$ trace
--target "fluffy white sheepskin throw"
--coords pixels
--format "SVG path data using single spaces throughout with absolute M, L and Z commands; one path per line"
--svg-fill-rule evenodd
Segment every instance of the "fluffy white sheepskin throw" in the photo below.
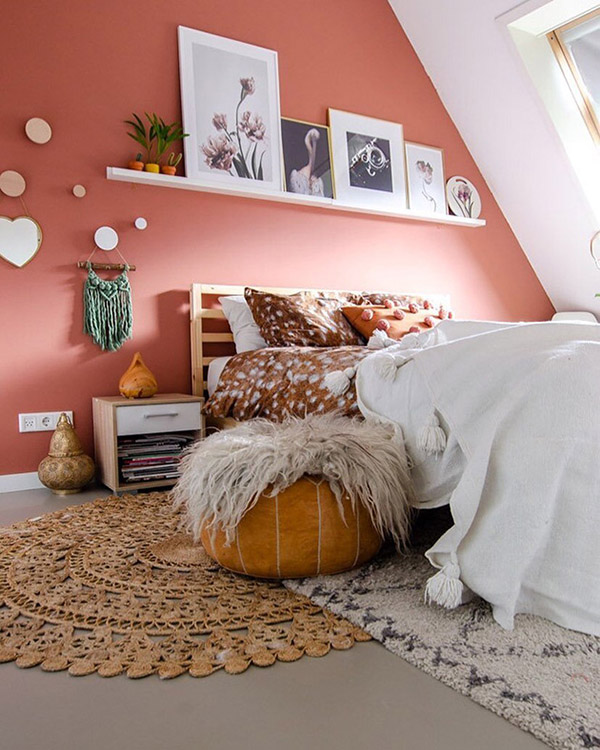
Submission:
M 229 542 L 233 540 L 236 527 L 246 512 L 253 507 L 263 492 L 275 496 L 305 475 L 319 476 L 327 480 L 338 501 L 343 516 L 341 500 L 346 492 L 354 506 L 358 501 L 367 508 L 375 526 L 382 536 L 390 534 L 399 548 L 406 542 L 410 517 L 410 506 L 413 494 L 407 458 L 403 445 L 392 426 L 331 414 L 286 419 L 283 423 L 274 423 L 264 419 L 252 419 L 233 429 L 218 432 L 195 444 L 182 459 L 182 475 L 174 490 L 175 506 L 185 505 L 187 524 L 197 540 L 202 527 L 223 527 Z

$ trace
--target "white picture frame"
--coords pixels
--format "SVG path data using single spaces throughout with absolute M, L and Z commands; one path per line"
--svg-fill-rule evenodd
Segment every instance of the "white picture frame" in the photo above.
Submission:
M 283 187 L 281 156 L 280 108 L 277 52 L 179 25 L 178 34 L 182 119 L 184 130 L 190 135 L 184 139 L 185 175 L 209 185 L 233 185 L 253 190 L 281 191 Z
M 385 210 L 403 210 L 407 208 L 403 128 L 401 124 L 334 109 L 328 109 L 336 200 L 347 204 Z
M 413 210 L 425 213 L 434 213 L 447 214 L 446 189 L 444 169 L 444 160 L 443 149 L 407 141 L 405 145 L 408 198 L 408 207 Z

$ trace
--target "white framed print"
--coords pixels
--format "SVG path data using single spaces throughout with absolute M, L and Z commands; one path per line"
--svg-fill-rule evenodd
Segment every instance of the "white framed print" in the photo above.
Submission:
M 405 161 L 403 134 L 403 128 L 400 124 L 333 109 L 328 109 L 328 116 L 330 129 L 336 199 L 347 204 L 390 210 L 406 208 Z
M 406 165 L 408 196 L 408 207 L 412 210 L 430 213 L 447 213 L 443 155 L 443 149 L 410 142 L 406 142 Z
M 179 25 L 178 32 L 181 95 L 183 127 L 190 136 L 184 139 L 185 167 L 186 176 L 202 181 L 209 185 L 243 185 L 251 189 L 278 191 L 282 189 L 281 136 L 277 52 Z

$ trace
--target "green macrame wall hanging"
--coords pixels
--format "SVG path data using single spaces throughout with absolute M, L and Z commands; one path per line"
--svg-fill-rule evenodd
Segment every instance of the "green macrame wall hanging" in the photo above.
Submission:
M 132 338 L 132 328 L 133 322 L 131 288 L 127 272 L 129 268 L 126 264 L 123 270 L 114 280 L 102 280 L 93 269 L 92 264 L 88 261 L 85 265 L 88 271 L 88 275 L 84 288 L 84 332 L 89 335 L 103 350 L 116 351 L 121 347 L 124 341 Z

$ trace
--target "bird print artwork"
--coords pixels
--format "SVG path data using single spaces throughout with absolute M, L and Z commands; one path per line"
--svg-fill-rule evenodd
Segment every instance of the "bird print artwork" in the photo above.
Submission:
M 286 184 L 287 191 L 292 193 L 320 197 L 334 197 L 331 182 L 331 162 L 329 146 L 329 136 L 327 127 L 299 121 L 282 118 L 282 131 Z

